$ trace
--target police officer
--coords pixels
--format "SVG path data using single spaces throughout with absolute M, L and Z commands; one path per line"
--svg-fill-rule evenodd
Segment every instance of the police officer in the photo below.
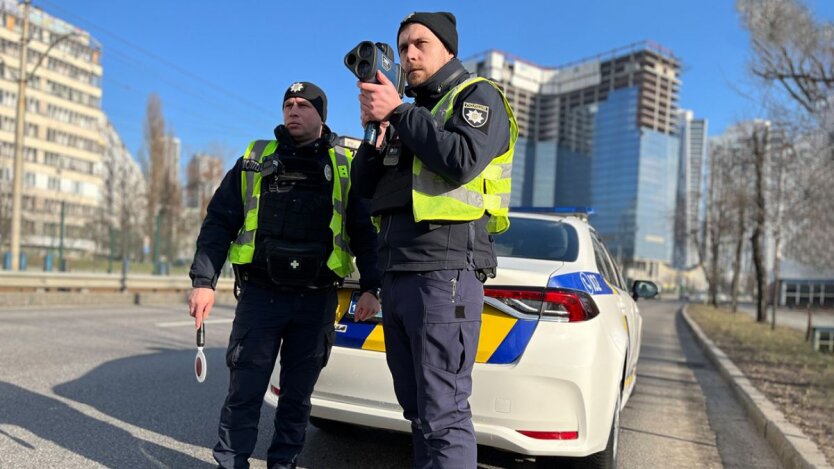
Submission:
M 507 101 L 499 87 L 491 81 L 470 76 L 457 58 L 458 42 L 455 17 L 450 13 L 411 13 L 400 24 L 397 40 L 400 61 L 407 75 L 407 95 L 415 99 L 414 104 L 403 103 L 389 80 L 378 72 L 379 84 L 358 83 L 362 123 L 378 121 L 388 129 L 376 146 L 365 144 L 358 151 L 354 167 L 354 186 L 372 199 L 371 214 L 380 216 L 380 265 L 384 270 L 382 293 L 383 325 L 388 364 L 405 418 L 411 421 L 415 468 L 475 468 L 477 458 L 475 437 L 468 400 L 471 393 L 471 375 L 477 349 L 483 304 L 483 281 L 494 274 L 496 260 L 491 235 L 507 230 L 512 155 L 518 128 Z M 370 317 L 366 312 L 356 318 Z
M 227 174 L 210 202 L 197 242 L 197 249 L 190 273 L 194 286 L 188 303 L 197 328 L 208 315 L 214 302 L 214 287 L 227 254 L 234 267 L 240 292 L 226 358 L 230 373 L 229 391 L 221 412 L 218 443 L 214 446 L 214 457 L 222 468 L 248 468 L 248 459 L 256 445 L 260 408 L 280 349 L 280 391 L 275 420 L 275 431 L 267 456 L 268 468 L 293 468 L 303 445 L 311 407 L 311 392 L 322 368 L 326 365 L 334 337 L 334 324 L 337 301 L 337 284 L 354 269 L 351 252 L 357 256 L 362 294 L 356 310 L 371 316 L 379 311 L 378 294 L 381 274 L 376 268 L 376 232 L 364 202 L 358 198 L 349 179 L 352 154 L 346 149 L 334 146 L 336 136 L 326 125 L 326 96 L 320 88 L 309 82 L 295 82 L 286 90 L 283 103 L 284 124 L 274 129 L 275 140 L 254 141 Z

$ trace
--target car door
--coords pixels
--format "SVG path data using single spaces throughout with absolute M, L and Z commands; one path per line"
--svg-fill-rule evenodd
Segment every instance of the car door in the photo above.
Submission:
M 634 334 L 634 320 L 631 305 L 632 300 L 623 282 L 620 274 L 598 234 L 592 231 L 592 240 L 596 259 L 600 273 L 615 293 L 617 307 L 627 339 L 626 350 L 626 374 L 625 378 L 629 378 L 630 373 L 634 366 L 635 357 L 634 346 L 637 343 Z
M 629 336 L 630 350 L 627 370 L 628 368 L 629 372 L 626 376 L 627 381 L 634 379 L 631 375 L 635 369 L 639 354 L 641 340 L 642 322 L 637 305 L 631 295 L 631 292 L 618 265 L 604 243 L 600 240 L 606 255 L 610 259 L 611 268 L 618 280 L 621 293 L 621 297 L 624 307 L 624 315 Z

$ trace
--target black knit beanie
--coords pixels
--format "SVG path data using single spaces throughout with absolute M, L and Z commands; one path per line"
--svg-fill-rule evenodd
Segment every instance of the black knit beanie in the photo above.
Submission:
M 456 28 L 456 18 L 451 12 L 415 12 L 408 15 L 401 23 L 397 33 L 397 40 L 399 40 L 399 36 L 406 25 L 413 23 L 418 23 L 424 25 L 433 32 L 454 56 L 458 56 L 458 34 Z
M 312 83 L 308 82 L 294 82 L 286 91 L 284 97 L 283 102 L 292 97 L 300 97 L 309 101 L 317 111 L 324 123 L 326 121 L 327 109 L 327 99 L 325 93 L 319 87 Z

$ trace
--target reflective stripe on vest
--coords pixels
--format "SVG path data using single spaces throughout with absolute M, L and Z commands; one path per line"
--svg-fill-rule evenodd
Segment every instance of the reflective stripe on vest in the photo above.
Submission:
M 328 153 L 334 170 L 333 189 L 331 199 L 334 207 L 329 226 L 333 234 L 333 249 L 327 261 L 328 268 L 341 277 L 349 275 L 355 269 L 346 231 L 346 213 L 348 196 L 350 185 L 350 166 L 352 158 L 350 151 L 342 147 L 330 148 Z M 244 223 L 239 232 L 237 239 L 232 243 L 229 253 L 229 259 L 232 264 L 247 264 L 252 262 L 255 249 L 255 241 L 258 224 L 262 176 L 260 171 L 247 171 L 241 170 L 241 192 L 244 208 Z M 250 143 L 244 158 L 262 163 L 265 157 L 274 153 L 278 145 L 277 141 L 258 140 Z
M 518 125 L 508 101 L 498 85 L 482 77 L 474 77 L 463 82 L 448 92 L 432 110 L 432 115 L 437 116 L 440 110 L 444 110 L 443 125 L 453 116 L 454 103 L 457 97 L 465 88 L 479 82 L 484 81 L 495 87 L 501 96 L 509 119 L 510 129 L 510 142 L 508 150 L 504 153 L 495 157 L 481 174 L 466 184 L 459 186 L 449 182 L 423 165 L 418 156 L 414 158 L 412 170 L 413 174 L 412 196 L 415 221 L 431 220 L 446 221 L 470 221 L 480 219 L 486 211 L 491 215 L 487 228 L 490 233 L 501 233 L 507 230 L 509 226 L 508 214 L 510 201 L 512 164 L 514 147 L 518 137 Z

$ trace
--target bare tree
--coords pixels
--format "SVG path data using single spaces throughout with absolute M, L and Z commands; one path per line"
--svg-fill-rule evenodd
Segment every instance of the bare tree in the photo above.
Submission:
M 732 270 L 733 270 L 731 285 L 731 311 L 736 312 L 738 307 L 739 283 L 742 267 L 742 255 L 745 242 L 745 237 L 747 230 L 747 222 L 749 199 L 746 189 L 742 184 L 740 187 L 733 191 L 732 203 L 735 207 L 735 223 L 736 221 L 735 241 Z M 744 181 L 744 178 L 738 181 Z
M 151 235 L 153 252 L 171 259 L 175 258 L 178 232 L 177 226 L 181 208 L 181 192 L 179 182 L 175 176 L 179 169 L 173 166 L 177 163 L 172 156 L 172 135 L 166 128 L 161 101 L 157 95 L 151 94 L 148 100 L 146 118 L 144 126 L 145 140 L 144 144 L 148 154 L 147 172 L 148 170 L 147 225 L 147 232 Z
M 817 20 L 803 0 L 737 0 L 736 4 L 744 26 L 750 31 L 752 51 L 750 71 L 759 84 L 760 99 L 774 125 L 770 138 L 772 147 L 767 154 L 769 161 L 760 167 L 764 174 L 757 173 L 757 205 L 764 204 L 768 209 L 756 214 L 757 226 L 765 219 L 769 222 L 773 243 L 773 289 L 771 298 L 774 321 L 778 299 L 783 255 L 801 263 L 823 268 L 834 265 L 834 175 L 834 75 L 834 22 Z M 753 240 L 754 262 L 757 268 L 757 285 L 761 283 L 759 271 L 761 244 Z M 753 239 L 762 239 L 763 230 L 754 231 Z M 757 313 L 761 314 L 761 294 L 757 302 Z
M 713 306 L 718 307 L 718 294 L 722 284 L 722 246 L 726 241 L 727 234 L 733 220 L 729 215 L 731 189 L 733 182 L 729 171 L 724 167 L 732 161 L 732 145 L 728 142 L 714 142 L 709 153 L 709 176 L 706 193 L 707 201 L 707 210 L 702 231 L 704 239 L 697 242 L 699 259 L 708 285 L 709 293 L 709 301 Z
M 755 271 L 756 289 L 756 316 L 757 322 L 766 322 L 766 302 L 767 268 L 766 264 L 764 240 L 767 229 L 767 213 L 765 177 L 769 142 L 770 142 L 770 122 L 754 122 L 747 142 L 752 160 L 752 164 L 755 176 L 752 212 L 753 221 L 751 238 L 753 263 Z
M 808 113 L 815 114 L 831 106 L 831 97 L 834 92 L 834 24 L 818 22 L 802 0 L 737 0 L 736 6 L 742 17 L 743 24 L 751 34 L 753 54 L 750 66 L 752 73 L 768 84 L 778 85 L 793 101 Z

